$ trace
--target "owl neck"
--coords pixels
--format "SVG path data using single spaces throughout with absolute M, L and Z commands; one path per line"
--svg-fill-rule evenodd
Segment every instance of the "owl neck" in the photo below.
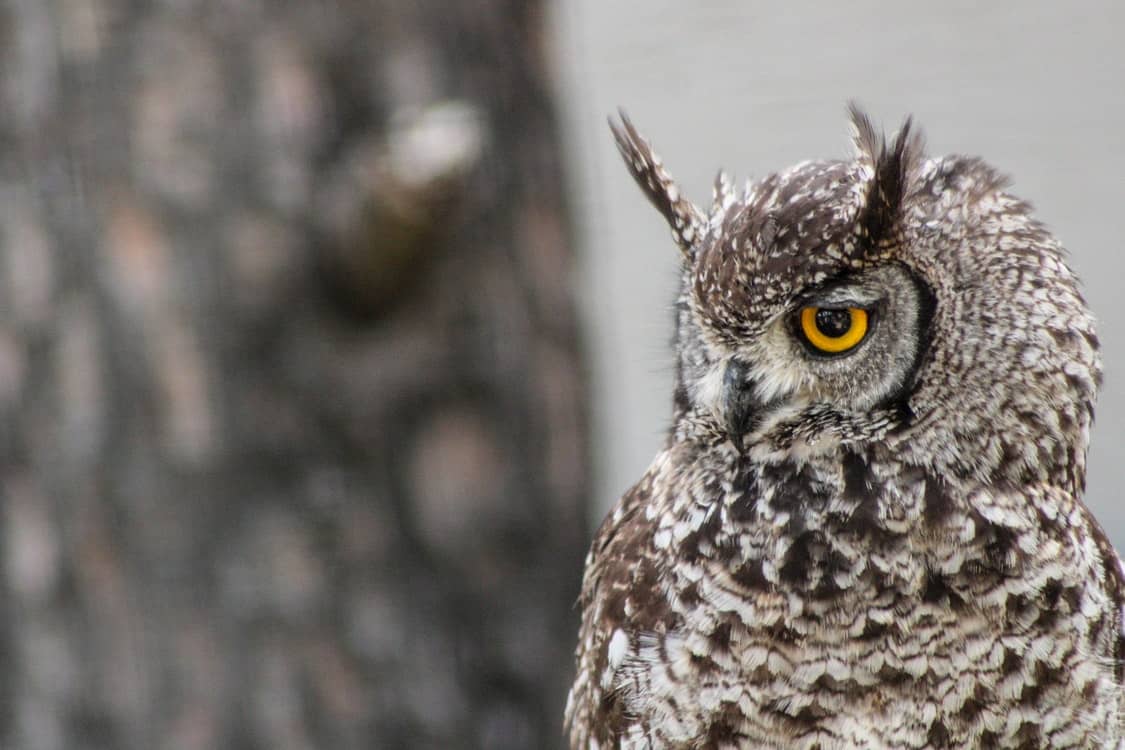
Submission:
M 654 545 L 677 559 L 712 567 L 748 593 L 798 594 L 814 621 L 834 611 L 832 602 L 844 597 L 894 591 L 909 596 L 924 597 L 933 569 L 949 557 L 1003 577 L 1021 565 L 1021 555 L 1006 524 L 1033 525 L 1035 510 L 1026 494 L 984 490 L 977 480 L 933 475 L 927 468 L 908 464 L 882 445 L 866 448 L 847 446 L 803 457 L 774 454 L 761 458 L 740 450 L 728 440 L 708 445 L 688 442 L 673 443 L 654 466 L 652 486 L 665 488 L 652 496 L 657 524 Z M 1004 507 L 1004 519 L 995 521 L 987 514 Z
M 1093 412 L 1089 404 L 1077 404 L 1073 409 L 1047 413 L 1024 410 L 996 415 L 988 420 L 982 415 L 960 413 L 955 421 L 942 409 L 916 408 L 915 403 L 901 402 L 860 414 L 848 414 L 823 404 L 772 414 L 751 434 L 732 437 L 712 414 L 695 409 L 685 402 L 677 404 L 675 423 L 669 437 L 669 446 L 680 444 L 692 451 L 708 452 L 728 443 L 734 453 L 760 465 L 813 464 L 841 467 L 848 455 L 867 455 L 874 451 L 897 457 L 904 465 L 919 467 L 929 474 L 966 488 L 966 493 L 984 489 L 1019 492 L 1030 486 L 1052 486 L 1079 497 L 1085 489 L 1086 452 Z M 1050 420 L 1057 419 L 1069 429 L 1061 429 Z

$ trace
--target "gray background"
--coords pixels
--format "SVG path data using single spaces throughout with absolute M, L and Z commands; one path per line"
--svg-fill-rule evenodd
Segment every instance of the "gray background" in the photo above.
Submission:
M 1125 4 L 1121 3 L 756 3 L 734 0 L 688 3 L 681 0 L 568 0 L 556 10 L 559 86 L 563 90 L 573 197 L 583 248 L 582 284 L 593 367 L 597 468 L 595 521 L 642 474 L 660 444 L 669 416 L 671 368 L 671 307 L 678 254 L 661 219 L 642 197 L 620 164 L 604 121 L 607 114 L 624 105 L 695 202 L 709 202 L 712 177 L 720 165 L 740 177 L 759 176 L 804 159 L 849 155 L 845 101 L 855 98 L 890 131 L 909 113 L 923 128 L 932 154 L 957 152 L 981 155 L 1014 178 L 1013 192 L 1031 202 L 1068 248 L 1099 322 L 1106 373 L 1090 455 L 1088 501 L 1120 549 L 1125 548 L 1125 512 L 1120 488 L 1125 481 L 1125 310 L 1122 300 L 1123 248 L 1119 235 L 1125 195 Z

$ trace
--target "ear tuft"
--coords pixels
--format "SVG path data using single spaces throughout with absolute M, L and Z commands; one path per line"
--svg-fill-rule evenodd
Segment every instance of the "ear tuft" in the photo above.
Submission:
M 682 196 L 677 184 L 664 168 L 661 159 L 653 150 L 649 142 L 640 135 L 623 110 L 619 110 L 620 124 L 610 119 L 609 124 L 618 148 L 632 176 L 650 201 L 665 218 L 672 230 L 674 240 L 688 259 L 693 256 L 695 244 L 702 236 L 706 227 L 706 220 L 701 210 Z
M 913 129 L 912 120 L 908 117 L 889 145 L 881 132 L 877 132 L 868 118 L 853 101 L 849 106 L 858 158 L 871 165 L 873 176 L 867 192 L 866 203 L 860 219 L 861 230 L 874 248 L 892 237 L 903 208 L 903 204 L 909 192 L 911 181 L 917 173 L 924 156 L 924 145 L 922 136 Z

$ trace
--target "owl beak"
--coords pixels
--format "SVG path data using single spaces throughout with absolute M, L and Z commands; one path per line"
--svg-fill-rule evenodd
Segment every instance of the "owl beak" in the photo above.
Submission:
M 732 438 L 739 438 L 753 430 L 759 418 L 762 405 L 754 396 L 754 384 L 751 378 L 749 365 L 737 359 L 731 359 L 727 364 L 724 372 L 721 397 L 725 428 Z

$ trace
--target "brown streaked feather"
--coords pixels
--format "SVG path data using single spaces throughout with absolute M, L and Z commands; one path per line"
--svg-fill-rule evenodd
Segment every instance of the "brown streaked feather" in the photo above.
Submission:
M 635 128 L 625 112 L 619 109 L 620 125 L 610 119 L 609 124 L 619 150 L 632 176 L 650 201 L 665 218 L 672 230 L 673 237 L 687 258 L 692 258 L 694 245 L 701 238 L 706 226 L 706 220 L 700 209 L 682 196 L 676 182 L 664 168 L 661 159 L 653 150 L 650 144 Z
M 861 111 L 855 102 L 850 102 L 849 110 L 854 130 L 854 142 L 860 158 L 870 163 L 874 173 L 868 192 L 866 205 L 859 223 L 873 248 L 893 237 L 895 226 L 901 214 L 903 203 L 909 192 L 909 185 L 923 158 L 924 145 L 921 135 L 912 129 L 912 120 L 908 117 L 889 145 L 882 133 L 876 131 L 867 115 Z

